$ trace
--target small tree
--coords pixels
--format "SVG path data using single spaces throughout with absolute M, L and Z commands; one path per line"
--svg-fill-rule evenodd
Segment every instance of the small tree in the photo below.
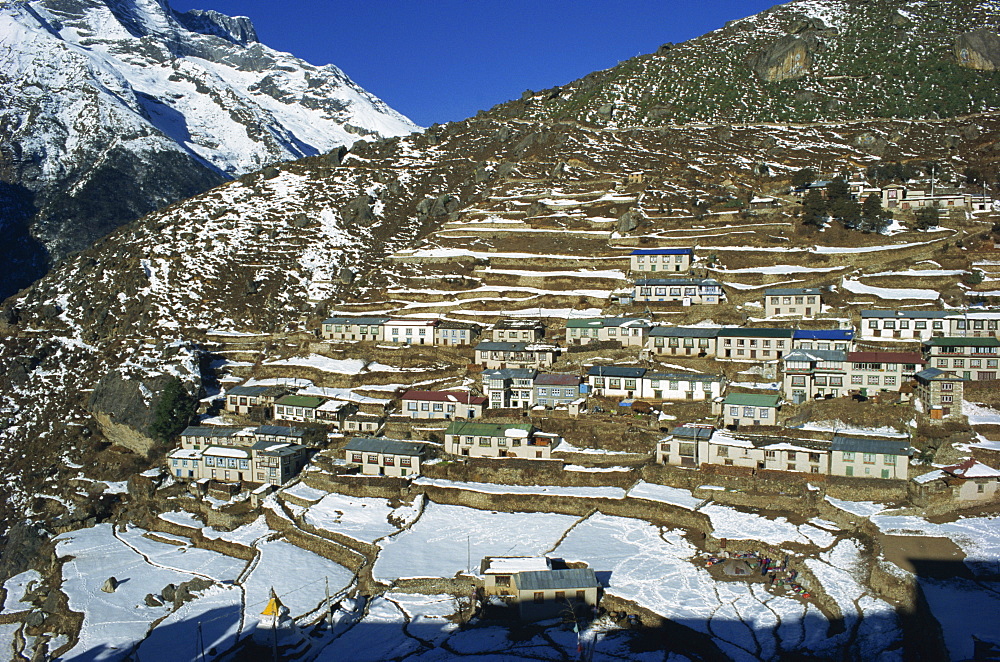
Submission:
M 882 209 L 881 198 L 877 193 L 872 193 L 865 200 L 861 208 L 860 216 L 861 216 L 859 228 L 866 233 L 881 233 L 888 227 L 891 217 L 891 212 Z
M 174 377 L 167 383 L 162 392 L 154 410 L 153 421 L 149 427 L 148 432 L 151 438 L 164 444 L 168 443 L 189 424 L 197 409 L 197 400 L 185 390 L 180 378 Z
M 816 189 L 812 189 L 804 196 L 801 213 L 802 220 L 803 224 L 819 227 L 823 226 L 827 217 L 827 203 L 821 192 Z
M 921 207 L 915 213 L 915 228 L 922 231 L 926 231 L 939 225 L 939 212 L 937 208 L 933 207 Z
M 800 188 L 806 186 L 814 181 L 817 173 L 811 168 L 806 167 L 796 171 L 792 175 L 791 184 L 793 188 Z
M 962 280 L 967 285 L 973 286 L 981 284 L 984 280 L 984 272 L 978 269 L 974 269 L 963 276 Z

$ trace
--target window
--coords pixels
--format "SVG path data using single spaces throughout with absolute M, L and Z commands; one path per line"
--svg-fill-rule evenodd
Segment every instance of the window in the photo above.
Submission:
M 718 457 L 728 457 L 728 447 L 723 446 L 719 446 L 717 449 L 717 453 L 716 453 Z
M 941 390 L 946 391 L 950 391 L 954 390 L 954 383 L 952 382 L 942 382 L 941 385 Z
M 753 407 L 744 407 L 743 409 L 743 413 L 744 417 L 753 418 L 755 410 L 755 408 Z
M 888 454 L 883 454 L 883 464 L 888 465 L 894 465 L 896 456 Z
M 539 604 L 544 603 L 544 592 L 538 591 L 533 593 L 533 600 L 535 604 Z
M 848 452 L 844 451 L 843 453 L 842 451 L 842 460 L 846 462 L 853 462 L 854 460 L 854 452 Z
M 433 402 L 433 411 L 438 412 L 444 411 L 443 410 L 443 403 L 439 403 L 435 402 L 434 404 Z
M 769 417 L 770 411 L 769 409 L 764 408 L 760 408 L 759 411 L 759 416 L 761 419 L 765 419 Z
M 861 375 L 852 375 L 851 378 L 851 383 L 853 384 L 857 384 L 859 385 L 863 383 L 863 376 Z
M 956 368 L 963 368 L 965 367 L 965 363 L 964 359 L 954 359 L 953 362 L 953 367 Z
M 896 385 L 896 380 L 897 380 L 896 376 L 885 375 L 884 384 L 887 386 L 892 386 Z
M 876 320 L 870 320 L 868 324 L 869 328 L 874 329 L 878 329 L 878 321 Z
M 926 321 L 919 321 L 919 320 L 914 322 L 914 328 L 918 330 L 924 330 L 928 327 Z
M 378 463 L 378 456 L 374 454 L 370 454 L 368 455 L 367 456 L 367 463 L 376 464 Z
M 863 453 L 863 462 L 866 464 L 875 464 L 875 453 Z
M 869 375 L 867 378 L 867 384 L 870 385 L 878 385 L 879 383 L 879 376 L 877 375 Z
M 585 591 L 583 590 L 577 590 L 575 594 L 576 600 L 581 601 L 585 601 Z
M 942 330 L 943 328 L 943 322 L 941 321 L 933 321 L 932 324 L 932 329 L 935 330 Z
M 733 417 L 738 418 L 739 416 L 739 407 L 737 406 L 731 406 L 730 409 L 730 416 Z
M 411 467 L 412 459 L 409 457 L 403 457 L 401 458 L 400 459 L 400 466 L 403 467 Z
M 391 456 L 386 456 L 384 460 L 384 465 L 387 466 L 394 466 L 395 464 L 395 458 Z
M 810 463 L 816 463 L 820 462 L 820 454 L 818 453 L 809 453 L 808 458 Z
M 556 601 L 560 602 L 565 600 L 565 591 L 556 591 L 555 596 Z
M 940 400 L 942 404 L 952 404 L 955 398 L 951 395 L 941 395 Z

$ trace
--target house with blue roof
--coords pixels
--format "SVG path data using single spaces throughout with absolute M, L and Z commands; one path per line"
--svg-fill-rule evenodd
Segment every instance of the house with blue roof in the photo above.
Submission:
M 630 255 L 630 267 L 632 271 L 649 272 L 686 273 L 690 270 L 693 259 L 693 250 L 689 248 L 657 248 L 655 249 L 636 249 Z
M 828 350 L 844 352 L 852 351 L 855 333 L 854 329 L 824 329 L 816 330 L 796 329 L 793 334 L 793 349 L 812 350 Z

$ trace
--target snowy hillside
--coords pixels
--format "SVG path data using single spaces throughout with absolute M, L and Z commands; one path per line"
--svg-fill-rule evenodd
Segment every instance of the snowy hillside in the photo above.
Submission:
M 354 83 L 334 65 L 318 67 L 259 43 L 249 19 L 227 17 L 215 12 L 174 13 L 164 0 L 42 1 L 0 4 L 0 165 L 13 188 L 0 190 L 2 206 L 12 206 L 17 194 L 30 198 L 19 214 L 5 215 L 4 230 L 11 233 L 31 223 L 31 234 L 55 260 L 84 247 L 113 228 L 165 204 L 195 194 L 224 180 L 273 163 L 322 153 L 360 139 L 405 135 L 419 128 Z M 31 280 L 0 285 L 0 299 Z M 19 246 L 23 262 L 39 262 L 29 246 Z

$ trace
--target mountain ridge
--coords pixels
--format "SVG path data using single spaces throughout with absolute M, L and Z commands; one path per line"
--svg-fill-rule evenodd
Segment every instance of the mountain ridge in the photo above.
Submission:
M 36 0 L 4 4 L 0 12 L 0 110 L 0 178 L 32 199 L 27 214 L 5 220 L 5 231 L 22 237 L 8 258 L 25 265 L 26 274 L 7 273 L 0 285 L 0 299 L 36 278 L 42 265 L 80 249 L 113 228 L 172 201 L 188 197 L 228 179 L 273 163 L 322 153 L 354 141 L 409 133 L 419 128 L 354 83 L 334 65 L 315 66 L 260 44 L 250 19 L 227 17 L 216 12 L 174 12 L 164 0 Z

